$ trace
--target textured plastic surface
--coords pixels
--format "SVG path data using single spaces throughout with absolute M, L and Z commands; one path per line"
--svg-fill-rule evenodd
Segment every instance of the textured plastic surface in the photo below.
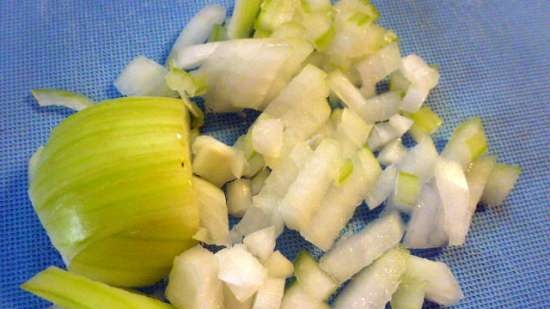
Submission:
M 482 115 L 491 145 L 491 152 L 506 162 L 521 164 L 523 171 L 517 187 L 500 209 L 483 208 L 477 212 L 465 246 L 420 253 L 448 263 L 459 279 L 467 297 L 455 308 L 550 308 L 550 224 L 550 166 L 548 129 L 550 124 L 550 4 L 548 0 L 512 1 L 377 0 L 376 4 L 383 14 L 382 23 L 394 29 L 400 36 L 404 53 L 416 52 L 429 61 L 440 65 L 442 78 L 438 87 L 429 99 L 429 105 L 445 119 L 444 128 L 435 138 L 440 147 L 458 123 L 469 116 Z M 0 308 L 45 308 L 48 304 L 18 289 L 20 284 L 50 264 L 61 265 L 61 260 L 51 246 L 27 198 L 27 160 L 35 149 L 46 141 L 50 130 L 71 112 L 61 108 L 38 108 L 30 94 L 31 88 L 56 87 L 80 92 L 98 100 L 120 96 L 111 84 L 118 73 L 134 56 L 142 54 L 160 61 L 165 58 L 181 27 L 207 1 L 57 1 L 5 0 L 0 4 Z M 206 131 L 231 143 L 252 121 L 253 114 L 245 116 L 208 116 Z M 300 247 L 312 248 L 295 234 L 287 231 L 278 243 L 283 252 L 293 258 Z M 348 229 L 355 231 L 377 215 L 361 206 Z

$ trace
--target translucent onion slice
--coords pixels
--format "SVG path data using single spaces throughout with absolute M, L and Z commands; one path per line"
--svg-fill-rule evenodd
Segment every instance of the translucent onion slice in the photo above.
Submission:
M 439 78 L 439 72 L 435 69 L 426 63 L 422 58 L 415 54 L 410 55 L 405 57 L 402 60 L 400 69 L 405 78 L 411 82 L 412 84 L 417 85 L 422 88 L 425 88 L 429 90 L 433 88 L 438 84 Z
M 340 283 L 342 283 L 381 256 L 387 251 L 396 246 L 400 241 L 403 235 L 404 231 L 401 219 L 395 211 L 371 223 L 360 232 L 349 237 L 340 240 L 320 259 L 320 267 Z
M 425 289 L 426 297 L 429 300 L 441 305 L 450 306 L 455 304 L 464 297 L 458 282 L 447 265 L 441 262 L 437 262 L 410 255 L 408 263 L 407 274 L 412 277 L 416 278 L 426 283 Z
M 196 68 L 201 65 L 221 46 L 222 46 L 223 42 L 209 42 L 209 43 L 193 45 L 183 48 L 176 50 L 172 56 L 171 61 L 169 65 L 177 67 L 181 69 L 187 70 Z
M 142 295 L 132 293 L 122 289 L 111 287 L 105 284 L 91 280 L 85 277 L 68 272 L 55 267 L 49 267 L 22 285 L 23 289 L 54 303 L 59 306 L 68 309 L 101 308 L 128 308 L 128 306 L 146 309 L 172 309 L 170 305 Z
M 199 246 L 195 246 L 180 255 L 174 259 L 174 264 L 170 273 L 166 290 L 166 296 L 171 303 L 178 308 L 201 309 L 217 309 L 223 307 L 223 291 L 222 282 L 217 278 L 219 269 L 218 262 L 215 255 L 206 249 Z
M 194 16 L 189 21 L 185 27 L 181 32 L 175 42 L 168 58 L 167 62 L 169 64 L 174 54 L 178 53 L 178 51 L 186 47 L 203 43 L 208 39 L 212 31 L 216 25 L 220 25 L 224 22 L 226 15 L 226 8 L 220 5 L 208 5 L 203 8 Z
M 296 282 L 305 292 L 315 299 L 323 301 L 328 299 L 331 294 L 335 292 L 338 287 L 337 283 L 327 274 L 320 268 L 316 260 L 306 251 L 301 251 L 298 255 L 294 263 L 294 267 Z
M 237 179 L 227 184 L 226 189 L 227 203 L 229 214 L 235 217 L 242 217 L 248 209 L 252 206 L 251 180 L 242 178 L 241 179 Z
M 481 201 L 491 206 L 497 206 L 502 204 L 513 188 L 521 173 L 521 168 L 518 166 L 503 164 L 498 163 L 493 169 L 490 175 L 482 195 Z
M 193 177 L 193 189 L 197 197 L 200 210 L 200 226 L 206 230 L 206 237 L 201 237 L 201 235 L 196 235 L 194 238 L 207 244 L 220 245 L 227 245 L 229 234 L 228 211 L 225 196 L 222 190 L 210 183 L 198 177 Z
M 394 165 L 390 165 L 383 170 L 373 187 L 369 192 L 365 200 L 369 208 L 369 209 L 373 209 L 381 205 L 391 194 L 393 190 L 396 177 L 397 177 L 398 171 Z
M 472 212 L 475 212 L 477 205 L 479 202 L 483 193 L 490 176 L 496 164 L 496 158 L 490 156 L 486 156 L 478 159 L 472 162 L 466 173 L 466 176 L 470 193 L 469 207 Z
M 383 147 L 379 153 L 377 157 L 381 164 L 386 166 L 398 163 L 407 155 L 407 149 L 403 145 L 401 139 L 396 139 Z
M 432 140 L 429 136 L 425 136 L 411 149 L 398 165 L 398 168 L 402 171 L 410 173 L 419 176 L 425 183 L 433 177 L 435 165 L 439 156 L 439 155 Z
M 253 177 L 250 184 L 251 188 L 251 194 L 253 195 L 257 195 L 262 189 L 266 181 L 270 174 L 271 173 L 269 169 L 265 168 L 263 168 Z
M 275 247 L 276 235 L 275 227 L 271 226 L 254 232 L 249 234 L 244 237 L 243 242 L 249 252 L 256 256 L 261 261 L 266 261 L 272 254 Z
M 488 141 L 484 131 L 483 125 L 480 118 L 471 118 L 461 123 L 455 130 L 451 138 L 440 155 L 446 158 L 456 161 L 465 169 L 469 164 L 471 162 L 486 153 L 488 149 Z
M 391 299 L 392 295 L 398 288 L 401 276 L 407 269 L 407 261 L 410 255 L 407 250 L 401 249 L 393 249 L 385 254 L 372 265 L 366 268 L 353 278 L 351 282 L 336 299 L 334 305 L 334 309 L 382 309 Z
M 375 89 L 376 83 L 380 81 L 400 67 L 401 63 L 401 57 L 398 43 L 397 42 L 390 44 L 381 49 L 373 55 L 369 56 L 364 60 L 358 63 L 356 67 L 361 77 L 362 83 L 362 87 L 361 89 L 363 94 L 368 97 L 372 96 L 376 94 Z
M 125 96 L 160 96 L 175 97 L 177 93 L 169 89 L 165 81 L 165 78 L 168 73 L 167 69 L 154 61 L 143 56 L 137 56 L 128 64 L 120 74 L 114 84 L 118 91 Z
M 36 89 L 31 92 L 37 101 L 40 106 L 63 106 L 74 110 L 79 111 L 93 105 L 95 103 L 87 97 L 77 93 L 72 92 L 59 89 Z

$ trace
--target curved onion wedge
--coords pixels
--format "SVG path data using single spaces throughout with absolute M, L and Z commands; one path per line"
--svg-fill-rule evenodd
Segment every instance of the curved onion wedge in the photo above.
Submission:
M 76 93 L 59 89 L 36 89 L 31 92 L 35 98 L 40 106 L 62 106 L 70 108 L 74 110 L 79 111 L 90 106 L 94 104 L 89 98 L 83 95 Z
M 194 244 L 192 237 L 198 228 L 199 216 L 191 183 L 191 166 L 189 152 L 189 119 L 186 107 L 177 99 L 148 97 L 150 98 L 126 98 L 111 100 L 93 106 L 71 116 L 54 129 L 38 160 L 35 175 L 30 185 L 29 194 L 34 207 L 53 244 L 67 261 L 69 269 L 95 279 L 119 286 L 141 286 L 155 283 L 168 273 L 173 257 Z
M 128 96 L 160 96 L 173 97 L 177 96 L 176 92 L 170 89 L 165 82 L 165 78 L 169 71 L 164 67 L 156 62 L 143 56 L 137 56 L 129 63 L 120 74 L 114 84 L 118 91 L 122 94 Z
M 66 309 L 106 308 L 119 309 L 124 309 L 130 307 L 148 309 L 174 309 L 171 305 L 159 301 L 142 295 L 132 293 L 122 289 L 111 287 L 105 284 L 91 280 L 85 277 L 68 272 L 55 267 L 49 267 L 22 285 L 23 289 L 54 303 Z

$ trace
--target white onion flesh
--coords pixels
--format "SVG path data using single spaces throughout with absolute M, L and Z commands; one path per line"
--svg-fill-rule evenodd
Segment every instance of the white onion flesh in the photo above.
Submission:
M 418 111 L 426 100 L 429 94 L 430 90 L 427 88 L 413 84 L 409 86 L 402 101 L 400 108 L 402 110 L 409 113 L 414 113 Z
M 434 169 L 439 155 L 432 140 L 429 136 L 425 136 L 411 149 L 398 165 L 399 170 L 419 176 L 425 183 L 432 178 L 434 173 Z
M 284 295 L 285 280 L 281 278 L 268 278 L 260 288 L 257 293 L 253 305 L 252 309 L 279 309 L 281 305 L 282 299 Z
M 349 237 L 340 240 L 321 258 L 320 263 L 321 268 L 340 283 L 344 282 L 362 269 L 370 264 L 379 257 L 399 243 L 403 235 L 404 231 L 402 222 L 398 214 L 393 212 L 371 223 L 360 232 Z
M 252 296 L 247 299 L 243 301 L 239 301 L 235 296 L 227 284 L 223 284 L 223 289 L 224 305 L 223 309 L 251 309 L 254 300 L 254 296 Z
M 94 102 L 87 97 L 83 95 L 76 93 L 58 89 L 37 89 L 32 91 L 34 97 L 40 106 L 61 106 L 69 108 L 78 111 L 82 110 L 94 104 Z
M 469 206 L 470 212 L 475 212 L 477 205 L 479 202 L 491 174 L 496 164 L 496 158 L 489 156 L 483 157 L 473 162 L 469 168 L 466 174 L 470 195 Z
M 193 161 L 193 172 L 197 175 L 220 187 L 225 183 L 233 179 L 241 177 L 245 163 L 244 155 L 239 151 L 225 144 L 211 136 L 201 135 L 196 137 L 192 145 Z
M 270 226 L 246 235 L 243 240 L 243 244 L 246 246 L 247 250 L 257 257 L 261 261 L 266 261 L 271 255 L 275 247 L 276 235 L 277 237 L 274 227 Z
M 407 117 L 397 114 L 395 114 L 389 118 L 388 122 L 395 130 L 399 136 L 403 135 L 411 128 L 414 123 L 415 122 L 411 119 Z
M 323 301 L 329 298 L 332 293 L 338 288 L 338 284 L 326 273 L 320 268 L 316 260 L 306 251 L 302 251 L 296 259 L 294 267 L 296 280 L 295 284 L 300 286 L 300 288 L 315 299 Z
M 481 200 L 489 206 L 497 206 L 502 204 L 513 188 L 519 177 L 521 170 L 518 166 L 507 165 L 498 163 L 493 169 L 486 184 Z
M 400 137 L 400 136 L 393 126 L 387 122 L 383 122 L 377 124 L 374 126 L 368 139 L 368 145 L 370 149 L 375 150 L 379 149 L 393 140 Z
M 267 277 L 267 271 L 259 261 L 250 253 L 245 249 L 244 245 L 235 245 L 235 246 L 221 250 L 215 254 L 219 263 L 219 269 L 218 278 L 226 283 L 237 299 L 242 302 L 246 300 L 253 295 L 263 284 Z
M 438 84 L 439 80 L 439 72 L 435 69 L 429 66 L 422 58 L 415 54 L 410 55 L 405 57 L 402 60 L 400 69 L 406 79 L 408 79 L 411 83 L 427 89 L 429 90 L 433 88 Z
M 264 185 L 267 178 L 269 177 L 270 173 L 269 169 L 265 168 L 264 168 L 258 172 L 251 180 L 251 193 L 253 196 L 258 194 L 260 192 Z
M 252 127 L 251 137 L 254 150 L 263 155 L 271 157 L 279 157 L 283 146 L 283 131 L 284 129 L 282 121 L 278 119 L 259 119 Z
M 398 171 L 394 165 L 390 165 L 383 170 L 376 182 L 374 186 L 369 192 L 365 200 L 370 210 L 379 206 L 391 195 L 397 175 Z
M 175 97 L 177 94 L 168 87 L 165 81 L 165 77 L 168 73 L 167 69 L 154 61 L 143 56 L 137 56 L 129 63 L 120 74 L 114 83 L 114 85 L 121 94 L 128 96 L 160 96 Z
M 222 190 L 210 183 L 197 177 L 193 177 L 193 189 L 196 194 L 199 206 L 200 206 L 200 226 L 204 228 L 207 232 L 206 238 L 202 237 L 194 237 L 198 240 L 208 244 L 221 245 L 227 245 L 229 234 L 228 211 L 225 196 Z
M 202 9 L 189 21 L 176 40 L 169 55 L 167 63 L 169 63 L 171 58 L 180 50 L 186 47 L 203 43 L 207 41 L 215 25 L 219 25 L 224 22 L 226 15 L 226 8 L 220 5 L 208 5 Z
M 375 88 L 376 83 L 382 80 L 387 76 L 399 68 L 401 64 L 401 57 L 398 43 L 392 43 L 381 49 L 375 54 L 368 57 L 357 64 L 356 68 L 361 77 L 362 85 L 362 91 L 365 89 L 364 95 L 369 96 L 376 94 L 371 90 Z
M 396 139 L 386 145 L 385 145 L 379 153 L 377 157 L 381 164 L 386 166 L 399 163 L 407 154 L 407 149 L 403 145 L 401 139 Z
M 227 184 L 226 189 L 227 202 L 228 210 L 229 214 L 235 217 L 242 217 L 248 209 L 252 206 L 252 202 L 251 181 L 247 179 L 242 178 L 234 180 Z
M 211 43 L 199 44 L 185 47 L 177 50 L 171 57 L 172 65 L 184 70 L 194 69 L 198 67 L 204 63 L 218 48 L 222 46 L 226 42 L 209 42 Z
M 285 293 L 282 304 L 281 309 L 298 309 L 296 308 L 305 309 L 330 309 L 329 305 L 321 301 L 314 298 L 304 291 L 298 284 L 295 284 L 289 288 Z
M 273 252 L 269 258 L 264 262 L 264 266 L 267 270 L 270 277 L 277 278 L 281 278 L 285 279 L 293 275 L 294 270 L 294 266 L 281 252 L 277 250 L 277 251 Z

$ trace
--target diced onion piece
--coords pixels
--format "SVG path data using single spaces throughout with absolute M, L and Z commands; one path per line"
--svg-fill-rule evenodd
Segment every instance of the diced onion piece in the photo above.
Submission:
M 406 79 L 408 79 L 412 84 L 417 85 L 422 88 L 429 90 L 433 88 L 438 84 L 439 78 L 439 72 L 435 69 L 426 63 L 422 58 L 415 54 L 413 54 L 403 58 L 401 64 L 401 71 Z
M 215 24 L 213 28 L 211 33 L 208 39 L 208 42 L 216 42 L 223 41 L 227 39 L 227 33 L 226 29 L 223 25 L 219 24 Z
M 353 168 L 352 172 L 344 183 L 337 185 L 333 184 L 323 199 L 319 208 L 312 218 L 310 225 L 304 230 L 300 231 L 301 235 L 306 239 L 318 247 L 325 251 L 329 249 L 352 216 L 355 210 L 361 203 L 367 194 L 373 187 L 381 172 L 380 166 L 371 152 L 367 149 L 360 149 L 354 156 L 351 161 Z
M 381 205 L 391 194 L 393 190 L 395 181 L 398 171 L 394 165 L 390 165 L 383 170 L 375 184 L 373 188 L 369 192 L 365 200 L 369 208 L 369 209 L 373 209 Z
M 440 194 L 444 211 L 444 227 L 449 239 L 449 245 L 463 245 L 470 225 L 473 212 L 469 209 L 469 192 L 467 180 L 461 167 L 457 162 L 443 158 L 439 158 L 436 164 L 435 171 L 435 183 Z
M 375 150 L 379 149 L 393 140 L 399 138 L 400 136 L 395 128 L 387 122 L 382 122 L 384 123 L 379 123 L 374 126 L 368 139 L 368 145 L 370 149 Z
M 232 247 L 220 250 L 215 254 L 218 259 L 220 269 L 218 274 L 218 278 L 226 283 L 237 299 L 242 302 L 252 296 L 263 284 L 267 277 L 267 271 L 254 256 L 245 249 L 244 245 L 236 245 Z
M 282 299 L 284 295 L 285 280 L 281 278 L 268 278 L 260 288 L 257 293 L 254 300 L 253 309 L 279 309 L 281 305 Z
M 233 39 L 244 38 L 249 37 L 253 28 L 254 23 L 259 12 L 262 1 L 260 0 L 236 0 L 232 16 L 227 27 L 227 34 L 229 39 Z
M 217 309 L 224 305 L 222 283 L 218 278 L 218 273 L 219 269 L 217 260 L 213 253 L 197 245 L 183 253 L 174 259 L 174 263 L 170 273 L 166 293 L 168 300 L 175 306 L 179 308 L 200 309 Z
M 243 176 L 246 177 L 253 177 L 255 176 L 262 170 L 266 167 L 266 164 L 264 156 L 263 156 L 258 153 L 254 153 L 246 162 L 242 177 Z
M 398 288 L 401 276 L 407 269 L 407 262 L 410 255 L 407 250 L 397 248 L 390 251 L 385 254 L 372 265 L 366 268 L 353 278 L 351 282 L 336 299 L 334 305 L 334 309 L 383 309 L 387 303 L 391 300 L 392 295 Z
M 269 1 L 263 1 L 261 7 L 260 12 L 258 16 L 255 24 L 255 28 L 260 31 L 266 32 L 268 33 L 273 31 L 282 25 L 290 21 L 294 18 L 295 12 L 298 8 L 300 4 L 298 1 L 290 0 L 271 0 Z
M 431 301 L 441 305 L 448 306 L 455 304 L 464 297 L 458 282 L 447 265 L 441 262 L 437 262 L 411 255 L 408 262 L 407 275 L 418 279 L 425 282 L 426 284 L 425 288 L 426 298 Z
M 271 116 L 282 120 L 287 131 L 291 132 L 298 140 L 304 140 L 319 129 L 326 121 L 329 117 L 331 111 L 326 98 L 330 94 L 326 80 L 326 73 L 312 65 L 306 65 L 298 75 L 294 77 L 286 87 L 280 92 L 278 96 L 269 103 L 264 112 Z
M 245 214 L 246 210 L 252 206 L 252 202 L 251 181 L 247 179 L 241 179 L 237 179 L 227 184 L 226 189 L 227 199 L 227 203 L 229 214 L 235 217 L 241 217 Z
M 276 235 L 274 227 L 271 226 L 266 228 L 256 231 L 245 236 L 243 243 L 246 247 L 248 251 L 254 255 L 262 261 L 266 261 L 271 255 L 275 247 Z
M 251 181 L 251 193 L 253 196 L 258 194 L 261 190 L 262 189 L 267 178 L 269 177 L 270 173 L 269 169 L 265 168 L 264 168 L 254 176 Z
M 402 171 L 410 173 L 418 176 L 425 182 L 432 178 L 436 162 L 439 156 L 432 140 L 429 136 L 426 136 L 418 142 L 418 144 L 413 147 L 401 161 L 398 165 L 398 168 Z
M 488 205 L 493 206 L 497 206 L 502 204 L 513 188 L 521 173 L 521 169 L 519 166 L 503 164 L 498 163 L 493 169 L 490 175 L 482 195 L 481 200 Z
M 483 193 L 490 176 L 496 164 L 496 158 L 491 156 L 486 156 L 478 159 L 472 162 L 466 173 L 470 195 L 469 198 L 469 207 L 472 212 L 475 212 L 477 205 L 479 202 Z
M 348 181 L 349 177 L 352 175 L 354 167 L 353 163 L 351 159 L 346 159 L 348 160 L 344 160 L 343 164 L 340 167 L 336 183 L 337 185 L 341 185 Z
M 332 5 L 330 0 L 302 0 L 302 5 L 304 10 L 310 12 L 324 12 L 329 11 L 332 9 Z
M 351 150 L 351 154 L 361 147 L 365 145 L 371 130 L 373 126 L 365 121 L 350 109 L 346 108 L 342 110 L 339 121 L 336 125 L 336 136 L 340 143 L 344 146 L 343 144 L 350 144 L 349 151 L 342 150 L 344 157 L 349 156 Z
M 295 275 L 297 283 L 305 292 L 315 299 L 320 300 L 326 300 L 338 287 L 337 283 L 327 274 L 320 268 L 316 260 L 306 251 L 301 251 L 298 255 L 295 261 L 294 266 Z
M 277 250 L 277 251 L 273 252 L 269 258 L 264 262 L 264 265 L 267 270 L 270 277 L 277 278 L 281 278 L 285 279 L 291 276 L 294 272 L 294 266 L 281 252 Z
M 440 155 L 446 158 L 456 161 L 465 169 L 469 164 L 471 162 L 486 153 L 488 149 L 488 142 L 484 131 L 482 122 L 480 118 L 473 118 L 465 121 L 456 128 L 451 138 Z
M 330 309 L 331 307 L 327 304 L 321 301 L 314 298 L 304 291 L 300 285 L 294 284 L 286 291 L 283 300 L 282 304 L 281 309 L 298 309 L 296 308 L 305 309 Z
M 365 14 L 359 13 L 354 13 L 347 17 L 339 18 L 344 14 L 337 14 L 335 22 L 335 34 L 330 46 L 326 49 L 326 53 L 333 56 L 350 59 L 354 59 L 360 58 L 375 52 L 388 43 L 385 40 L 386 29 L 374 23 L 370 23 L 369 19 Z
M 233 227 L 233 231 L 237 232 L 241 237 L 270 226 L 271 225 L 272 209 L 268 209 L 257 207 L 254 205 L 248 209 L 238 224 Z
M 447 236 L 444 231 L 443 220 L 443 206 L 438 191 L 431 185 L 425 185 L 420 194 L 417 205 L 413 211 L 407 226 L 407 231 L 404 238 L 403 243 L 407 248 L 416 249 L 422 249 L 440 247 L 446 244 L 447 240 Z
M 62 270 L 56 267 L 50 267 L 31 278 L 21 286 L 23 290 L 27 291 L 64 308 L 125 308 L 129 307 L 148 309 L 172 309 L 170 305 L 148 297 L 121 289 L 109 286 L 103 283 L 91 280 L 83 276 Z
M 402 110 L 409 113 L 414 113 L 418 111 L 422 106 L 422 105 L 426 100 L 429 94 L 430 90 L 428 88 L 416 85 L 417 84 L 411 84 L 408 88 L 402 101 L 400 108 Z
M 228 211 L 225 196 L 222 190 L 208 182 L 198 177 L 193 177 L 193 189 L 197 197 L 200 209 L 200 226 L 206 229 L 207 233 L 207 238 L 196 237 L 194 238 L 207 244 L 222 245 L 227 245 L 229 234 Z
M 404 232 L 403 225 L 401 219 L 397 213 L 393 212 L 371 223 L 360 232 L 347 238 L 339 240 L 320 260 L 320 267 L 340 283 L 342 283 L 367 266 L 390 249 L 396 246 L 400 241 Z
M 263 155 L 273 157 L 277 157 L 280 155 L 283 145 L 283 129 L 284 129 L 282 121 L 278 119 L 267 119 L 260 119 L 253 124 L 251 135 L 252 143 L 254 150 Z
M 436 132 L 442 124 L 443 120 L 439 116 L 439 115 L 434 112 L 427 106 L 423 106 L 416 112 L 411 114 L 410 117 L 414 122 L 413 128 L 417 129 L 428 134 L 432 134 Z
M 308 226 L 313 215 L 319 207 L 325 193 L 335 177 L 338 170 L 336 163 L 339 156 L 339 147 L 337 142 L 326 138 L 317 148 L 310 159 L 308 159 L 293 183 L 290 186 L 278 209 L 286 225 L 291 229 L 300 230 Z
M 168 73 L 165 78 L 167 86 L 171 89 L 178 92 L 182 98 L 187 97 L 193 97 L 202 95 L 206 92 L 207 88 L 207 84 L 206 79 L 202 76 L 194 74 L 189 73 L 183 70 L 176 67 L 172 67 Z M 195 113 L 192 113 L 196 116 Z M 191 111 L 195 112 L 195 110 Z
M 401 57 L 398 43 L 396 41 L 395 43 L 389 44 L 374 54 L 368 57 L 357 64 L 356 68 L 361 77 L 363 90 L 364 89 L 368 91 L 362 93 L 368 96 L 376 95 L 368 89 L 374 89 L 377 83 L 399 68 L 401 64 Z
M 247 133 L 238 137 L 233 146 L 237 150 L 241 151 L 247 160 L 254 156 L 255 152 L 253 148 L 251 136 L 251 132 L 250 129 Z
M 411 83 L 403 75 L 401 71 L 394 71 L 390 76 L 390 83 L 389 85 L 390 91 L 400 94 L 400 96 L 404 96 Z
M 395 130 L 399 136 L 401 136 L 407 132 L 412 126 L 414 122 L 410 118 L 396 114 L 390 117 L 388 122 Z
M 416 175 L 400 171 L 396 179 L 392 201 L 397 208 L 407 211 L 411 211 L 411 208 L 416 205 L 416 202 L 422 186 L 421 180 Z
M 392 295 L 391 300 L 391 305 L 392 309 L 422 309 L 424 301 L 425 293 L 425 288 L 426 284 L 424 281 L 414 278 L 407 277 L 405 273 L 405 278 L 402 279 L 396 292 Z
M 79 111 L 93 105 L 95 103 L 87 97 L 83 95 L 76 93 L 59 89 L 36 89 L 31 92 L 37 101 L 40 106 L 63 106 L 74 110 Z
M 194 156 L 193 163 L 193 172 L 203 178 L 220 187 L 225 183 L 233 179 L 238 178 L 242 175 L 244 164 L 244 157 L 242 153 L 210 136 L 203 135 L 197 137 L 193 143 L 192 150 Z
M 224 22 L 226 15 L 226 10 L 223 6 L 214 4 L 206 6 L 192 18 L 181 32 L 175 42 L 168 58 L 167 63 L 170 63 L 170 59 L 180 50 L 186 47 L 203 43 L 208 39 L 212 31 L 216 25 L 220 25 Z
M 407 149 L 403 145 L 401 139 L 396 139 L 386 145 L 385 145 L 379 153 L 377 158 L 381 164 L 388 166 L 389 165 L 395 164 L 401 161 L 407 154 Z
M 205 62 L 224 42 L 212 42 L 208 43 L 189 46 L 178 50 L 174 52 L 172 56 L 170 65 L 186 70 L 195 68 L 199 66 Z
M 254 299 L 254 297 L 252 296 L 242 302 L 237 299 L 227 284 L 223 284 L 223 287 L 224 305 L 223 309 L 251 309 Z
M 176 93 L 167 87 L 165 80 L 165 76 L 169 73 L 167 69 L 154 61 L 143 56 L 137 56 L 128 64 L 120 74 L 114 84 L 114 85 L 120 93 L 126 96 L 160 96 L 175 97 Z

